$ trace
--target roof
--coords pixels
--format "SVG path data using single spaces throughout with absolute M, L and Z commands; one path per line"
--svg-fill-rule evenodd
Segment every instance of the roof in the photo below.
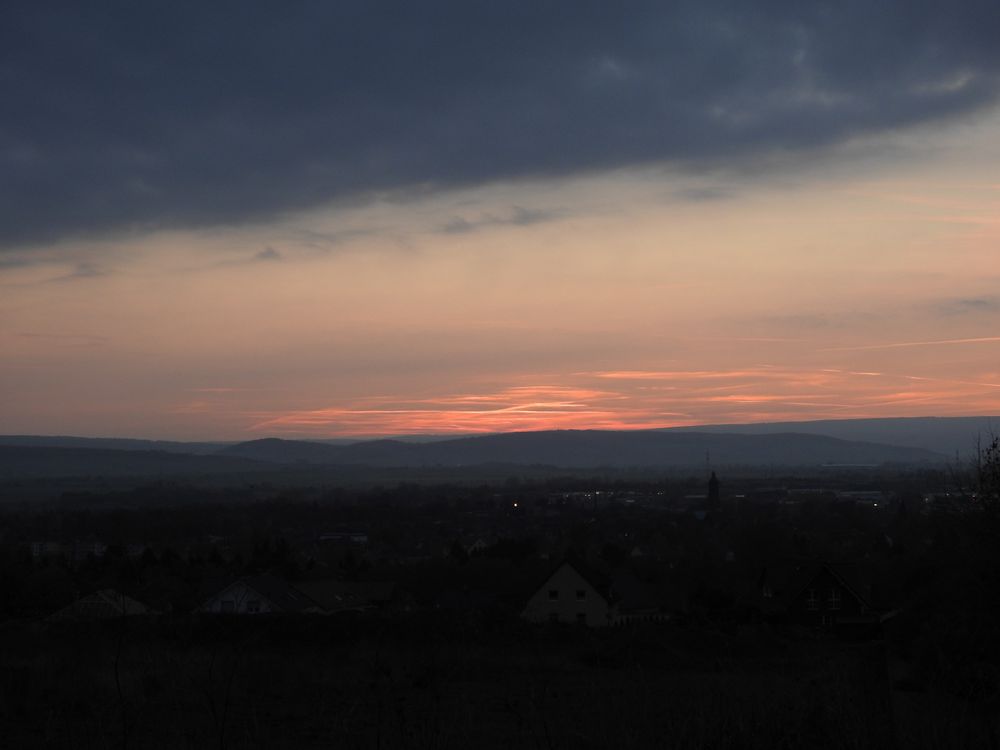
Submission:
M 807 560 L 809 561 L 786 561 L 766 566 L 761 575 L 760 582 L 761 587 L 768 587 L 773 593 L 773 598 L 786 606 L 802 593 L 825 570 L 864 605 L 871 608 L 872 604 L 872 588 L 867 576 L 856 563 L 835 563 L 823 561 Z
M 283 579 L 268 575 L 242 577 L 232 581 L 223 587 L 218 589 L 208 598 L 212 599 L 219 596 L 229 589 L 238 584 L 242 584 L 255 591 L 270 603 L 276 612 L 287 613 L 301 613 L 321 608 L 319 604 L 303 592 L 293 587 Z
M 294 587 L 315 602 L 327 613 L 346 611 L 359 611 L 390 601 L 396 586 L 390 582 L 347 582 L 331 580 L 316 580 L 299 583 Z
M 47 620 L 91 620 L 108 619 L 125 616 L 134 616 L 154 614 L 153 610 L 146 605 L 114 589 L 103 589 L 80 598 L 49 616 Z
M 574 571 L 601 596 L 611 602 L 611 581 L 607 576 L 594 569 L 585 562 L 577 558 L 568 558 L 559 561 L 551 567 L 548 573 L 532 591 L 537 592 L 546 587 L 548 583 L 562 568 L 568 566 Z
M 872 596 L 872 587 L 869 576 L 864 573 L 857 564 L 839 564 L 827 563 L 826 567 L 840 583 L 858 598 L 866 607 L 871 608 L 873 603 Z
M 580 575 L 588 584 L 609 601 L 611 601 L 612 593 L 612 582 L 609 576 L 592 566 L 584 559 L 575 557 L 566 559 L 556 566 L 550 574 L 549 579 L 563 566 L 567 565 Z

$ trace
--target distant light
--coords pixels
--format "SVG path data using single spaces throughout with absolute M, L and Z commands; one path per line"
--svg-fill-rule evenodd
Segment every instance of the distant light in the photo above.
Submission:
M 514 502 L 513 505 L 514 508 L 516 508 L 518 507 L 518 503 L 516 502 Z

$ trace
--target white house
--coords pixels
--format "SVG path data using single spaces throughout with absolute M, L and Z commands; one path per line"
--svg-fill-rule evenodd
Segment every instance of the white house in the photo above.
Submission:
M 592 627 L 602 627 L 612 624 L 613 610 L 605 592 L 607 588 L 590 573 L 586 576 L 571 562 L 563 562 L 548 578 L 529 600 L 521 616 L 532 622 L 551 622 L 576 623 Z

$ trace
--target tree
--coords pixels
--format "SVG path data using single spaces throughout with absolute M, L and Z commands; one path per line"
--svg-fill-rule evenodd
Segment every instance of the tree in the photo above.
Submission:
M 983 509 L 992 515 L 1000 514 L 1000 436 L 991 435 L 985 449 L 980 444 L 976 458 L 976 466 L 977 498 L 978 502 Z

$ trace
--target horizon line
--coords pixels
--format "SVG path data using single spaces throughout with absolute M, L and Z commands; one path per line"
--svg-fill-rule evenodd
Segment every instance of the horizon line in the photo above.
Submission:
M 564 428 L 478 432 L 459 431 L 444 433 L 402 433 L 323 437 L 270 435 L 241 439 L 217 438 L 152 438 L 121 435 L 41 434 L 21 433 L 0 433 L 0 440 L 13 438 L 103 440 L 130 440 L 155 443 L 182 443 L 235 444 L 265 440 L 283 440 L 320 443 L 329 442 L 363 442 L 381 440 L 432 439 L 443 440 L 503 435 L 554 432 L 624 432 L 695 431 L 700 428 L 742 427 L 825 423 L 876 422 L 915 420 L 1000 420 L 1000 414 L 983 414 L 979 415 L 958 415 L 952 416 L 928 415 L 882 417 L 860 417 L 738 422 L 703 423 L 692 425 L 673 425 L 661 427 L 644 427 L 632 429 L 582 428 Z

